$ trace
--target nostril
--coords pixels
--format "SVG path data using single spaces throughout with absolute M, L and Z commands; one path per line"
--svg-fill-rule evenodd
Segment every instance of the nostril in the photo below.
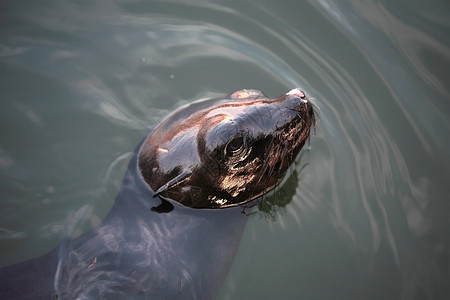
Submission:
M 305 93 L 301 90 L 297 88 L 293 89 L 286 93 L 286 95 L 291 95 L 299 97 L 302 99 L 305 99 L 306 97 Z
M 306 104 L 310 102 L 306 99 L 306 94 L 301 90 L 297 88 L 295 88 L 286 93 L 286 95 L 290 95 L 292 96 L 299 97 L 303 103 L 305 103 Z

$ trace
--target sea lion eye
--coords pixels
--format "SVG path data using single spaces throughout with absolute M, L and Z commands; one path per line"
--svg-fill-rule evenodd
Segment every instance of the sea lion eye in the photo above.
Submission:
M 240 135 L 229 140 L 225 147 L 225 154 L 229 156 L 237 156 L 243 153 L 245 149 L 245 141 L 244 136 Z

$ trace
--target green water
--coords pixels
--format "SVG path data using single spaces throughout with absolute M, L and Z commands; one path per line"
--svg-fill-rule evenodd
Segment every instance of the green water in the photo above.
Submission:
M 104 1 L 3 1 L 0 5 L 0 266 L 6 265 L 40 255 L 57 245 L 62 236 L 82 232 L 99 223 L 112 206 L 131 152 L 147 131 L 167 113 L 183 104 L 203 97 L 223 95 L 242 88 L 258 88 L 273 98 L 297 86 L 315 98 L 314 103 L 320 108 L 316 134 L 296 167 L 295 181 L 288 179 L 282 190 L 294 190 L 292 201 L 269 218 L 263 213 L 251 215 L 231 271 L 217 299 L 447 299 L 450 295 L 450 100 L 450 4 L 446 1 L 267 1 Z

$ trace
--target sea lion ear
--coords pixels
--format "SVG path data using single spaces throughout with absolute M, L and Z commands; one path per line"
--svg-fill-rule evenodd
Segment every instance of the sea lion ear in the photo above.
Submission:
M 192 175 L 192 171 L 189 169 L 185 169 L 185 170 L 175 177 L 167 182 L 159 188 L 158 189 L 153 196 L 154 198 L 161 194 L 162 193 L 180 184 L 186 180 Z
M 244 89 L 242 90 L 236 91 L 231 94 L 230 95 L 231 98 L 240 99 L 251 99 L 266 98 L 266 96 L 261 91 L 252 89 Z

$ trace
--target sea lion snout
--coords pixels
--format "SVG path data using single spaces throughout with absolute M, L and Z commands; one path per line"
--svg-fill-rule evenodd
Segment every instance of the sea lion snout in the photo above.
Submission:
M 305 99 L 306 97 L 305 93 L 301 90 L 297 88 L 293 89 L 286 93 L 286 95 L 290 95 L 297 96 L 301 99 Z

